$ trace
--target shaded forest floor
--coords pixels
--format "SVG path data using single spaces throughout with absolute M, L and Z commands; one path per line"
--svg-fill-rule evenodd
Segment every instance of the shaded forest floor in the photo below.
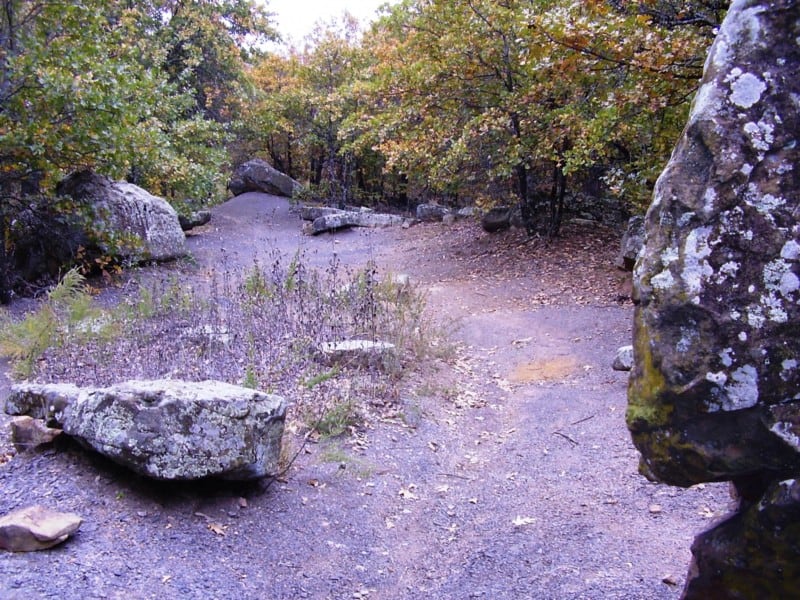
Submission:
M 191 280 L 221 262 L 247 265 L 277 249 L 290 255 L 300 249 L 321 268 L 336 254 L 345 265 L 359 266 L 372 259 L 382 272 L 407 273 L 426 293 L 430 319 L 451 331 L 454 347 L 448 358 L 416 365 L 405 378 L 392 416 L 376 414 L 351 435 L 315 441 L 305 446 L 285 478 L 270 485 L 158 484 L 139 478 L 65 441 L 36 452 L 18 454 L 0 466 L 0 514 L 35 503 L 80 514 L 85 522 L 74 539 L 50 551 L 30 554 L 0 554 L 0 597 L 119 598 L 626 598 L 678 598 L 683 583 L 693 536 L 728 511 L 727 487 L 711 484 L 684 490 L 650 483 L 637 474 L 637 455 L 624 424 L 627 374 L 610 370 L 615 350 L 630 339 L 631 304 L 617 301 L 625 292 L 623 275 L 613 265 L 619 239 L 610 230 L 567 224 L 562 238 L 548 243 L 512 231 L 489 237 L 474 223 L 416 225 L 410 229 L 356 230 L 312 238 L 301 235 L 299 221 L 283 199 L 247 193 L 215 209 L 213 221 L 188 239 L 194 262 L 177 270 Z M 301 436 L 290 431 L 285 438 L 288 448 L 301 449 Z M 9 449 L 3 418 L 2 447 Z

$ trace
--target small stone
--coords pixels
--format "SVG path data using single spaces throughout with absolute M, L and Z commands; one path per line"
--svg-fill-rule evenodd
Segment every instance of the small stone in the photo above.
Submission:
M 15 511 L 0 518 L 0 548 L 15 552 L 37 551 L 47 549 L 63 542 L 81 526 L 82 518 L 73 513 L 65 513 L 53 511 L 40 506 L 35 505 L 30 507 Z
M 666 576 L 662 578 L 662 583 L 672 586 L 677 586 L 678 584 L 678 579 L 671 575 L 666 575 Z
M 633 364 L 633 345 L 629 345 L 618 348 L 615 358 L 612 364 L 612 369 L 618 371 L 631 371 Z
M 21 416 L 13 419 L 10 424 L 12 441 L 17 451 L 31 450 L 37 447 L 51 442 L 62 433 L 61 429 L 47 427 L 45 423 L 39 419 L 35 419 L 29 416 Z
M 651 504 L 648 509 L 651 514 L 660 514 L 663 510 L 661 505 L 657 504 Z

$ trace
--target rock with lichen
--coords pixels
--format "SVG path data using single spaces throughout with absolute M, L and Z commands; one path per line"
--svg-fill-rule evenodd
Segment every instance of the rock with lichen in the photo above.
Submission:
M 191 480 L 213 477 L 235 480 L 251 480 L 276 475 L 279 470 L 280 447 L 287 405 L 281 397 L 217 381 L 192 382 L 172 380 L 131 381 L 103 388 L 82 388 L 71 385 L 22 383 L 14 386 L 4 408 L 8 414 L 25 414 L 57 426 L 80 443 L 143 475 L 162 480 Z
M 800 83 L 795 72 L 800 61 L 800 6 L 795 2 L 734 1 L 707 59 L 704 76 L 682 138 L 657 183 L 646 219 L 645 246 L 634 271 L 634 363 L 630 380 L 627 422 L 642 457 L 640 470 L 652 479 L 684 487 L 700 482 L 731 480 L 743 499 L 742 510 L 753 503 L 768 502 L 769 490 L 800 473 L 800 170 L 800 160 Z M 764 550 L 783 561 L 800 559 L 800 547 L 781 533 L 782 519 L 775 527 L 757 516 L 740 514 L 740 526 L 721 525 L 719 538 L 708 533 L 695 544 L 695 563 L 702 572 L 690 576 L 685 595 L 698 598 L 701 580 L 727 589 L 726 569 L 735 563 L 736 545 L 759 538 Z M 703 554 L 710 546 L 701 539 L 727 540 L 725 547 L 714 545 L 718 560 L 716 576 L 703 568 Z M 790 590 L 798 582 L 796 569 L 790 578 L 778 577 L 781 567 L 764 560 L 757 566 L 782 582 L 776 589 Z

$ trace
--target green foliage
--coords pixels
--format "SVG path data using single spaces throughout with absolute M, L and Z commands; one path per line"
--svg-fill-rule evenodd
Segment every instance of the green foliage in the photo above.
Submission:
M 80 385 L 107 385 L 122 378 L 179 378 L 189 380 L 217 379 L 290 396 L 301 419 L 308 424 L 321 419 L 320 431 L 332 436 L 351 427 L 362 417 L 371 397 L 389 403 L 402 371 L 380 372 L 378 367 L 329 367 L 318 362 L 316 349 L 323 343 L 360 338 L 394 342 L 401 363 L 412 364 L 437 355 L 446 344 L 423 314 L 424 298 L 411 286 L 381 281 L 374 266 L 352 272 L 342 272 L 334 261 L 324 273 L 311 268 L 301 253 L 286 260 L 276 256 L 268 268 L 257 264 L 243 272 L 223 266 L 198 287 L 185 286 L 175 277 L 153 282 L 125 295 L 115 308 L 102 310 L 94 305 L 77 270 L 70 272 L 35 312 L 19 320 L 4 316 L 0 336 L 0 352 L 11 359 L 16 376 L 50 380 L 66 379 Z
M 316 418 L 307 418 L 306 423 L 308 426 L 324 437 L 337 437 L 347 432 L 358 424 L 359 418 L 356 404 L 350 399 L 341 400 L 326 408 L 320 417 Z
M 35 371 L 36 363 L 49 348 L 61 346 L 72 343 L 82 344 L 91 339 L 107 339 L 114 329 L 113 321 L 92 307 L 92 298 L 85 289 L 83 277 L 76 268 L 66 273 L 57 286 L 49 293 L 46 301 L 35 311 L 25 316 L 22 320 L 16 321 L 5 315 L 0 316 L 0 355 L 12 360 L 14 376 L 20 378 L 28 377 Z
M 371 202 L 381 195 L 401 202 L 407 195 L 488 206 L 518 202 L 534 232 L 538 212 L 556 211 L 543 226 L 556 233 L 568 187 L 622 197 L 635 212 L 648 202 L 652 186 L 680 133 L 713 31 L 724 14 L 725 2 L 590 1 L 554 0 L 459 0 L 454 2 L 407 0 L 384 8 L 386 15 L 359 41 L 345 24 L 335 23 L 314 33 L 303 49 L 264 57 L 252 72 L 258 95 L 246 113 L 242 132 L 252 150 L 265 152 L 275 166 L 315 185 L 320 195 L 336 202 L 356 198 Z

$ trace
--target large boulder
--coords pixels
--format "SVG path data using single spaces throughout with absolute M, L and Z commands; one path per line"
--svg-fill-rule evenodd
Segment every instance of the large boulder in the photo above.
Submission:
M 191 382 L 168 380 L 132 381 L 105 388 L 81 388 L 68 384 L 16 384 L 7 399 L 5 409 L 8 414 L 29 416 L 46 420 L 83 444 L 138 473 L 161 480 L 190 480 L 212 477 L 236 480 L 257 479 L 277 474 L 286 407 L 285 401 L 280 397 L 217 381 Z
M 292 197 L 294 193 L 302 188 L 301 184 L 287 175 L 279 171 L 266 162 L 260 159 L 254 159 L 240 165 L 235 171 L 228 185 L 228 189 L 234 196 L 249 192 L 261 192 L 277 196 Z
M 79 171 L 72 174 L 59 183 L 57 190 L 59 195 L 68 196 L 81 203 L 89 206 L 93 214 L 92 225 L 96 229 L 90 236 L 100 247 L 102 251 L 135 261 L 149 260 L 166 261 L 186 255 L 185 235 L 181 227 L 177 213 L 164 199 L 154 196 L 138 186 L 126 182 L 116 181 L 89 171 Z
M 770 506 L 778 483 L 800 479 L 800 211 L 800 147 L 797 138 L 800 127 L 800 80 L 795 72 L 800 61 L 800 4 L 788 1 L 735 0 L 708 56 L 704 76 L 681 140 L 656 185 L 653 202 L 647 214 L 645 245 L 634 272 L 634 364 L 630 380 L 627 422 L 642 457 L 640 470 L 652 479 L 684 487 L 707 481 L 731 480 L 742 499 L 742 511 L 751 504 Z M 759 550 L 777 559 L 763 562 L 760 580 L 773 582 L 753 597 L 787 597 L 797 593 L 800 550 L 790 522 L 776 515 L 775 519 L 741 517 L 741 526 L 727 527 L 711 546 L 722 560 L 708 561 L 703 555 L 710 546 L 699 541 L 695 546 L 695 567 L 685 588 L 686 597 L 701 597 L 703 589 L 717 589 L 720 598 L 738 589 L 727 577 L 743 547 L 759 539 Z M 797 493 L 781 496 L 782 515 L 797 514 Z M 714 562 L 716 571 L 710 572 L 703 566 Z

